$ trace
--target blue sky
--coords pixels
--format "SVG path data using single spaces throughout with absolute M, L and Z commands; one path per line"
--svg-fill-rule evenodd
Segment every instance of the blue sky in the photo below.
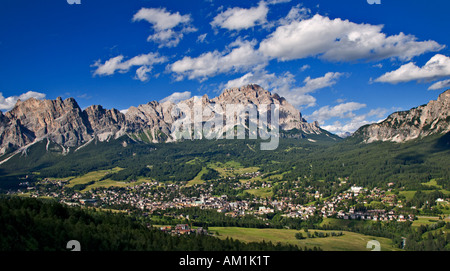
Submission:
M 369 5 L 366 0 L 269 0 L 255 1 L 209 0 L 178 1 L 140 0 L 117 1 L 107 0 L 81 0 L 81 4 L 68 5 L 67 0 L 1 0 L 0 8 L 0 109 L 7 112 L 18 99 L 36 98 L 47 99 L 74 97 L 82 108 L 95 104 L 122 110 L 152 101 L 185 99 L 193 96 L 206 94 L 212 99 L 225 88 L 250 83 L 256 83 L 285 97 L 300 110 L 308 121 L 318 120 L 322 127 L 334 133 L 352 132 L 362 125 L 384 119 L 390 113 L 424 104 L 433 99 L 450 86 L 450 21 L 448 17 L 449 1 L 381 0 L 381 4 Z

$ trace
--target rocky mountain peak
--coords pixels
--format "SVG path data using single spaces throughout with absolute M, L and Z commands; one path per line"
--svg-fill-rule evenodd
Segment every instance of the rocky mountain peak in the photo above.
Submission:
M 102 141 L 107 139 L 113 136 L 123 135 L 125 133 L 126 121 L 125 115 L 116 109 L 105 109 L 100 105 L 93 105 L 86 108 L 83 112 L 86 114 L 90 131 L 93 135 L 98 137 Z
M 281 97 L 277 94 L 269 91 L 256 84 L 250 84 L 243 86 L 224 90 L 220 95 L 212 100 L 214 102 L 222 105 L 229 104 L 253 104 L 257 106 L 276 104 L 280 106 L 280 121 L 279 119 L 280 128 L 284 130 L 289 130 L 296 129 L 309 134 L 320 134 L 322 132 L 318 126 L 312 123 L 307 123 L 302 117 L 301 112 L 292 105 L 283 97 Z
M 359 129 L 354 133 L 353 137 L 361 137 L 363 141 L 368 143 L 376 141 L 382 141 L 403 142 L 422 137 L 434 134 L 442 134 L 450 132 L 450 89 L 440 94 L 437 100 L 433 100 L 426 104 L 406 111 L 395 112 L 389 116 L 382 122 L 364 126 Z
M 134 140 L 149 142 L 162 142 L 171 140 L 172 125 L 180 116 L 174 114 L 173 109 L 178 105 L 169 101 L 162 103 L 154 101 L 134 107 L 130 107 L 125 114 L 115 109 L 106 109 L 99 105 L 92 105 L 83 110 L 79 106 L 74 98 L 63 99 L 59 97 L 54 100 L 40 100 L 32 98 L 25 101 L 18 101 L 14 108 L 10 111 L 0 115 L 0 155 L 8 151 L 20 148 L 41 140 L 47 139 L 59 145 L 63 148 L 78 147 L 91 141 L 95 138 L 102 141 L 127 135 Z M 224 107 L 228 104 L 252 104 L 258 106 L 275 104 L 279 105 L 279 121 L 280 129 L 285 130 L 298 129 L 301 134 L 320 134 L 324 131 L 315 123 L 308 123 L 301 117 L 301 113 L 285 99 L 264 89 L 260 85 L 250 84 L 242 87 L 226 89 L 218 97 L 211 99 L 205 94 L 200 99 L 202 107 L 214 108 L 214 103 Z M 179 103 L 183 103 L 191 107 L 200 100 L 196 96 Z M 204 116 L 203 122 L 209 117 Z
M 437 100 L 438 102 L 445 103 L 450 103 L 450 89 L 449 89 L 444 92 L 440 94 Z
M 260 86 L 255 84 L 250 84 L 245 86 L 226 89 L 216 98 L 212 101 L 224 103 L 226 102 L 232 104 L 252 102 L 258 104 L 264 101 L 269 102 L 269 100 L 276 98 L 270 92 L 264 89 Z
M 37 140 L 41 140 L 47 138 L 58 144 L 68 147 L 74 147 L 82 143 L 89 137 L 88 128 L 84 114 L 74 99 L 70 98 L 63 100 L 59 97 L 54 100 L 40 100 L 32 98 L 22 101 L 17 102 L 13 109 L 5 113 L 5 116 L 8 120 L 2 128 L 1 143 L 1 148 L 4 149 L 5 145 L 14 148 L 29 144 Z

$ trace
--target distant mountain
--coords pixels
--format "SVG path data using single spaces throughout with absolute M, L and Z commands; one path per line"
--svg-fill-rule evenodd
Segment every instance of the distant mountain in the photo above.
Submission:
M 322 135 L 335 139 L 339 138 L 320 128 L 317 122 L 309 123 L 302 117 L 301 113 L 284 98 L 270 92 L 257 85 L 248 85 L 238 88 L 225 89 L 217 98 L 209 99 L 205 94 L 202 98 L 194 97 L 176 104 L 169 101 L 162 103 L 155 101 L 135 107 L 130 107 L 125 114 L 115 109 L 105 109 L 99 105 L 94 105 L 82 110 L 73 98 L 50 100 L 39 100 L 32 98 L 25 101 L 18 101 L 14 108 L 4 114 L 0 112 L 0 155 L 12 152 L 26 151 L 27 147 L 40 141 L 47 140 L 48 144 L 54 143 L 62 147 L 64 152 L 77 149 L 95 140 L 106 141 L 126 135 L 135 141 L 146 142 L 169 142 L 175 140 L 172 136 L 173 124 L 182 117 L 174 113 L 174 109 L 182 105 L 192 108 L 194 104 L 200 102 L 202 106 L 210 108 L 213 114 L 222 114 L 213 110 L 219 106 L 224 108 L 228 104 L 255 105 L 258 109 L 263 105 L 279 105 L 279 123 L 281 131 L 289 131 L 284 136 L 305 138 L 309 135 L 316 137 Z M 224 125 L 222 133 L 235 127 Z M 239 123 L 239 124 L 247 127 L 248 123 Z M 209 117 L 204 117 L 203 122 Z
M 378 141 L 405 142 L 414 139 L 436 134 L 444 134 L 450 132 L 450 89 L 439 95 L 438 99 L 431 101 L 427 104 L 405 111 L 396 112 L 392 114 L 382 122 L 368 125 L 361 127 L 351 137 L 360 139 L 367 143 Z

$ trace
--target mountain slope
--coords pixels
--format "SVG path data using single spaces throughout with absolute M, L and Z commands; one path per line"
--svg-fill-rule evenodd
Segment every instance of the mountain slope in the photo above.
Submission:
M 87 116 L 80 108 L 74 99 L 70 98 L 63 101 L 61 98 L 54 100 L 39 100 L 32 98 L 23 102 L 19 100 L 13 109 L 4 115 L 0 132 L 0 152 L 4 153 L 11 149 L 15 149 L 23 147 L 36 141 L 40 141 L 46 138 L 64 147 L 74 147 L 86 142 L 92 138 L 92 133 Z
M 450 131 L 450 89 L 439 95 L 438 99 L 431 101 L 427 104 L 405 111 L 396 112 L 392 114 L 382 122 L 361 127 L 351 137 L 360 139 L 367 143 L 378 141 L 405 142 L 414 139 L 436 134 L 444 134 Z
M 297 131 L 297 136 L 303 138 L 307 135 L 324 135 L 333 138 L 330 134 L 320 128 L 317 122 L 307 123 L 302 117 L 301 113 L 283 98 L 264 89 L 257 85 L 248 85 L 243 87 L 224 90 L 222 94 L 213 99 L 209 99 L 206 95 L 200 98 L 194 97 L 176 104 L 169 102 L 160 103 L 156 101 L 130 108 L 124 114 L 115 109 L 105 109 L 99 105 L 94 105 L 82 110 L 73 98 L 50 100 L 43 100 L 31 99 L 24 101 L 18 101 L 12 110 L 4 114 L 0 113 L 0 155 L 15 152 L 24 151 L 29 145 L 46 139 L 50 142 L 58 144 L 66 152 L 89 143 L 93 140 L 106 141 L 126 135 L 135 141 L 148 143 L 167 142 L 173 141 L 174 124 L 181 119 L 181 115 L 176 113 L 175 109 L 183 106 L 191 110 L 199 102 L 202 107 L 211 109 L 211 115 L 203 115 L 202 122 L 209 120 L 211 116 L 225 119 L 224 113 L 217 110 L 217 106 L 224 108 L 228 105 L 252 105 L 259 108 L 264 105 L 279 105 L 279 123 L 282 131 Z M 224 125 L 222 133 L 234 128 L 235 123 Z M 245 122 L 237 125 L 247 126 Z

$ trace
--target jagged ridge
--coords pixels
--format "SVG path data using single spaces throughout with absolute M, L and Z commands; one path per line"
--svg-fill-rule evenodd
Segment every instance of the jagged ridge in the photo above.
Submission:
M 364 126 L 358 129 L 353 135 L 354 138 L 359 138 L 368 143 L 378 141 L 405 142 L 414 139 L 435 134 L 444 134 L 450 132 L 450 90 L 448 90 L 439 95 L 438 99 L 431 101 L 427 104 L 405 111 L 396 112 L 392 114 L 382 122 Z
M 81 146 L 95 139 L 102 141 L 127 135 L 134 140 L 148 142 L 164 142 L 174 140 L 171 136 L 172 124 L 179 118 L 171 112 L 178 105 L 171 102 L 160 103 L 155 101 L 135 107 L 130 107 L 125 114 L 115 109 L 105 109 L 99 105 L 94 105 L 82 110 L 73 97 L 63 100 L 59 97 L 55 100 L 39 100 L 32 98 L 25 101 L 18 101 L 12 110 L 4 114 L 0 113 L 0 155 L 22 148 L 39 141 L 46 139 L 61 146 L 64 150 Z M 323 134 L 324 130 L 320 129 L 317 122 L 309 123 L 303 119 L 301 113 L 290 104 L 284 98 L 270 92 L 257 85 L 252 84 L 238 88 L 225 89 L 220 96 L 210 100 L 206 94 L 201 99 L 202 106 L 213 108 L 213 105 L 217 104 L 223 107 L 228 104 L 252 104 L 258 106 L 266 104 L 278 104 L 280 109 L 280 129 L 287 131 L 294 130 L 304 134 L 311 134 L 316 135 Z M 196 98 L 194 97 L 181 102 L 192 108 Z

